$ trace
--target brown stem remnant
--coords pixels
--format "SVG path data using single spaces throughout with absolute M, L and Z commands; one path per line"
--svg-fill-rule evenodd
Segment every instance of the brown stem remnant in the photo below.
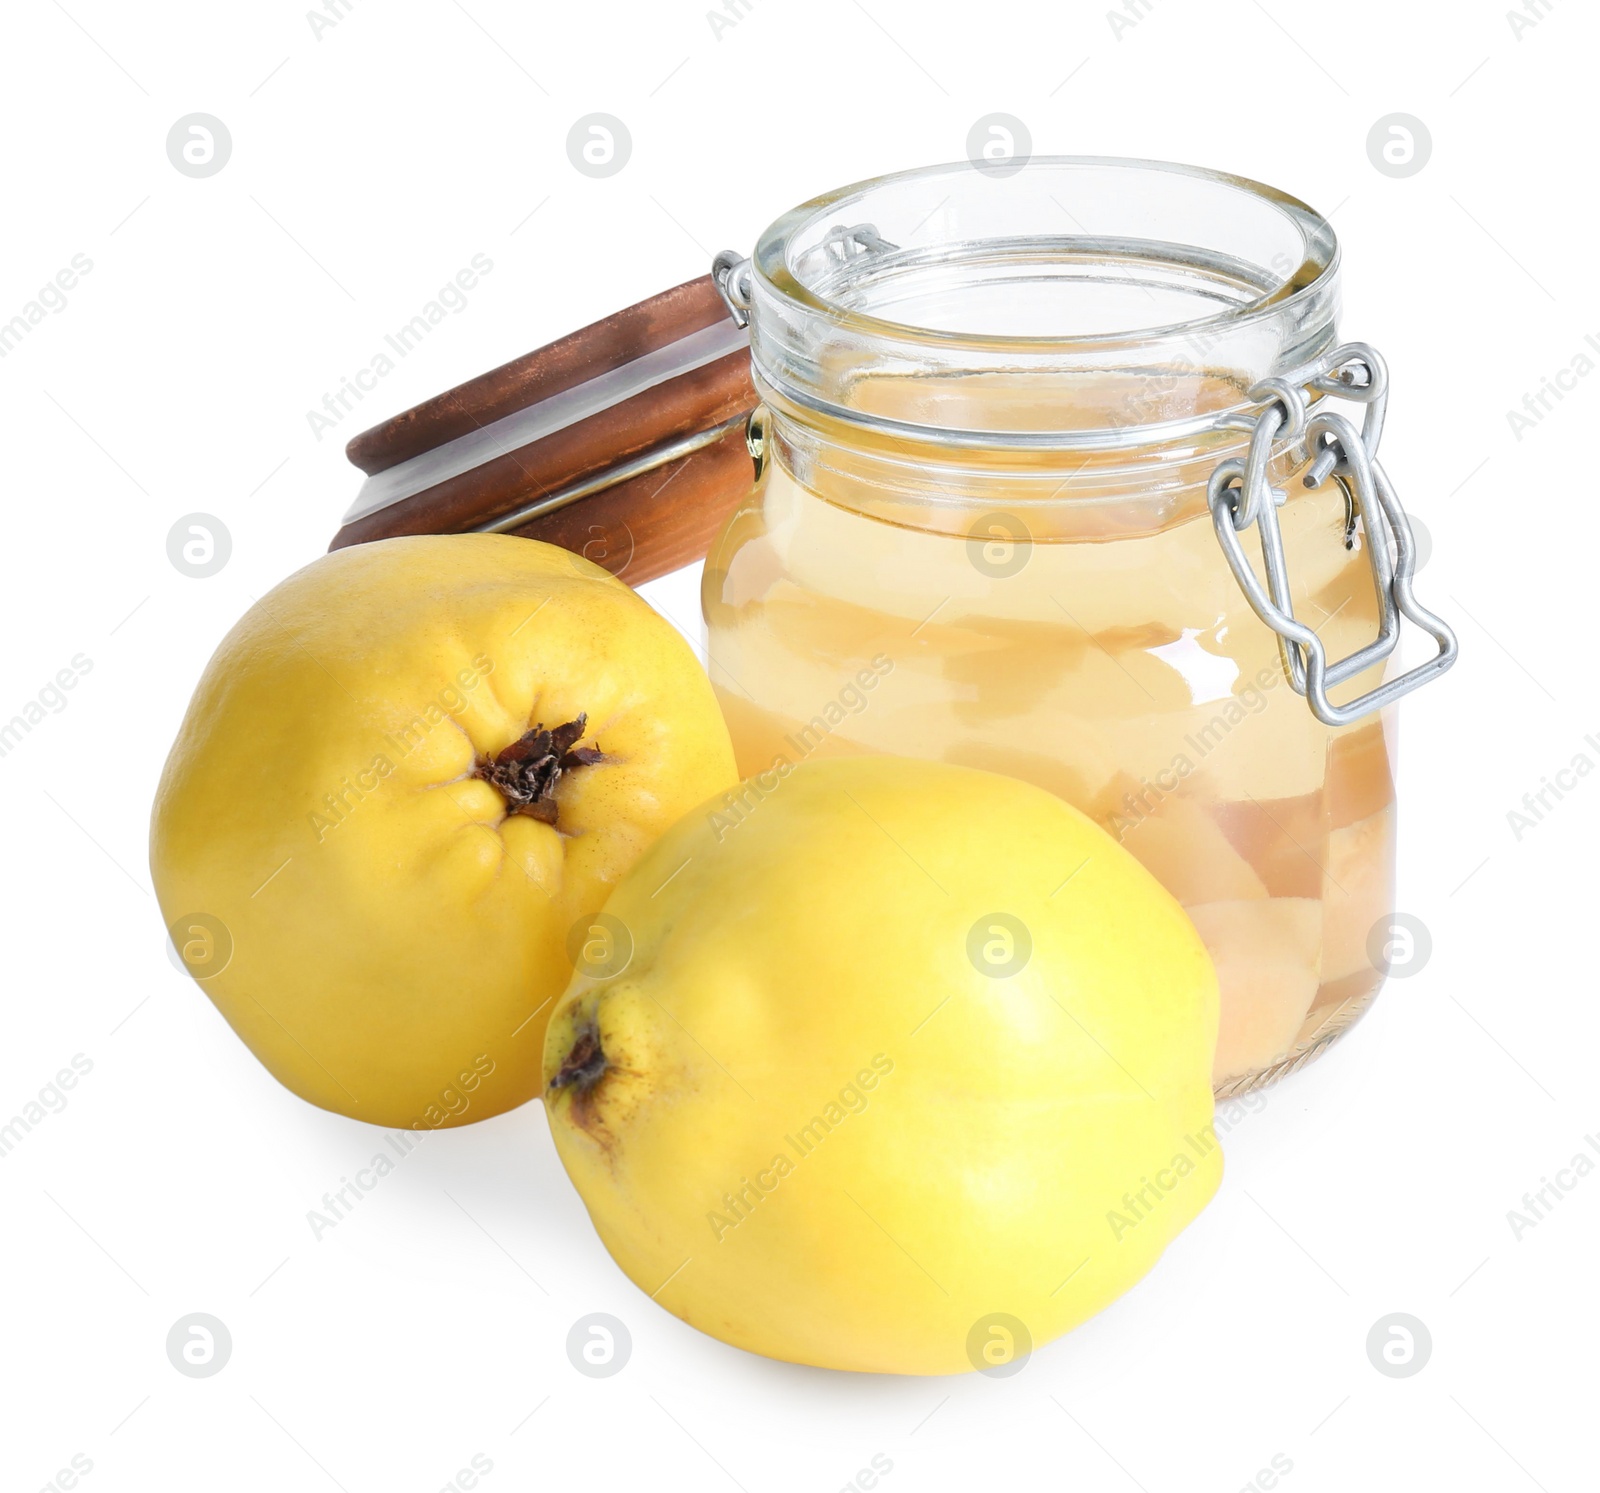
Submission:
M 507 802 L 509 814 L 522 814 L 554 827 L 557 821 L 556 787 L 564 773 L 603 761 L 603 753 L 597 748 L 576 748 L 586 729 L 587 713 L 581 713 L 575 720 L 548 730 L 539 724 L 492 758 L 479 759 L 473 775 L 491 784 Z
M 600 1082 L 610 1065 L 602 1047 L 597 1023 L 592 1017 L 574 1032 L 573 1043 L 557 1072 L 550 1081 L 549 1087 L 554 1090 L 570 1086 L 574 1088 L 578 1099 L 585 1097 Z
M 571 1088 L 571 1118 L 578 1127 L 587 1132 L 609 1153 L 614 1145 L 614 1139 L 595 1113 L 597 1090 L 612 1066 L 602 1047 L 597 1020 L 592 1014 L 574 1030 L 572 1043 L 559 1068 L 548 1084 L 548 1092 L 552 1094 L 564 1088 Z

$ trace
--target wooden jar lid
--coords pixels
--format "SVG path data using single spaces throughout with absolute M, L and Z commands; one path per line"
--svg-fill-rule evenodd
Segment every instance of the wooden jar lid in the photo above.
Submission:
M 735 325 L 710 275 L 654 296 L 428 400 L 349 441 L 346 455 L 368 477 L 329 548 L 406 534 L 504 531 L 573 549 L 635 585 L 703 557 L 728 513 L 748 494 L 753 474 L 744 428 L 757 401 L 749 373 L 748 332 Z

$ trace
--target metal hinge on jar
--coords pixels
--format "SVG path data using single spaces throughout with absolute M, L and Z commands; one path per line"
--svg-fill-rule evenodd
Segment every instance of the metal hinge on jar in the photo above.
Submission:
M 1208 500 L 1218 540 L 1244 595 L 1259 618 L 1277 634 L 1286 676 L 1321 723 L 1343 727 L 1392 703 L 1448 670 L 1457 659 L 1457 640 L 1449 626 L 1415 600 L 1412 583 L 1417 551 L 1408 518 L 1376 456 L 1387 406 L 1388 374 L 1382 357 L 1368 345 L 1351 342 L 1283 376 L 1262 381 L 1248 395 L 1263 406 L 1255 415 L 1227 417 L 1221 426 L 1251 431 L 1247 457 L 1220 463 L 1208 483 Z M 1379 610 L 1377 639 L 1345 658 L 1330 664 L 1318 633 L 1295 617 L 1276 508 L 1286 496 L 1271 489 L 1268 473 L 1274 443 L 1304 439 L 1313 456 L 1302 481 L 1313 489 L 1331 476 L 1341 485 L 1363 529 Z M 1342 706 L 1331 703 L 1327 689 L 1388 658 L 1397 646 L 1403 617 L 1426 630 L 1437 642 L 1436 656 Z M 1361 430 L 1340 413 L 1309 409 L 1311 393 L 1343 397 L 1367 406 Z M 1247 558 L 1240 535 L 1254 524 L 1260 529 L 1265 587 Z
M 736 325 L 743 329 L 749 326 L 752 295 L 751 283 L 752 267 L 750 259 L 734 250 L 723 250 L 716 255 L 713 261 L 711 276 L 715 286 Z
M 711 272 L 713 281 L 735 323 L 743 329 L 749 326 L 752 295 L 751 260 L 734 250 L 723 250 L 715 256 Z M 830 228 L 820 244 L 820 252 L 830 264 L 843 265 L 871 256 L 895 251 L 899 246 L 884 239 L 872 222 L 852 225 L 839 224 Z

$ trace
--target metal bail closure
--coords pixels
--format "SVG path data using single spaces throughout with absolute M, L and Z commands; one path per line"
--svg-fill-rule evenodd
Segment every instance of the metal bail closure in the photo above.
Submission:
M 735 250 L 723 250 L 714 257 L 711 275 L 712 280 L 732 320 L 741 329 L 749 328 L 752 293 L 751 288 L 751 260 Z
M 723 250 L 713 258 L 711 278 L 732 320 L 742 329 L 749 328 L 753 296 L 753 268 L 751 258 L 733 250 Z M 873 222 L 852 225 L 836 224 L 828 230 L 817 251 L 826 264 L 836 270 L 860 260 L 896 251 L 900 246 L 884 239 Z
M 1409 520 L 1376 456 L 1387 404 L 1388 373 L 1381 357 L 1365 344 L 1347 344 L 1284 377 L 1268 380 L 1250 391 L 1250 398 L 1269 401 L 1247 424 L 1252 438 L 1246 459 L 1221 462 L 1208 483 L 1208 502 L 1219 543 L 1238 583 L 1259 618 L 1277 634 L 1286 675 L 1318 720 L 1331 727 L 1346 726 L 1392 703 L 1451 668 L 1459 648 L 1451 627 L 1417 602 L 1411 589 L 1417 551 Z M 1269 488 L 1268 468 L 1274 443 L 1303 435 L 1314 457 L 1302 480 L 1311 489 L 1332 475 L 1344 489 L 1363 528 L 1379 612 L 1378 637 L 1348 657 L 1329 664 L 1320 635 L 1295 617 L 1277 509 L 1287 496 Z M 1388 658 L 1397 646 L 1402 617 L 1425 629 L 1437 643 L 1436 656 L 1346 704 L 1337 706 L 1328 699 L 1327 689 Z M 1362 430 L 1341 414 L 1319 411 L 1308 415 L 1308 391 L 1351 399 L 1367 405 Z M 1259 525 L 1265 587 L 1249 561 L 1240 535 L 1253 524 Z M 1242 428 L 1238 417 L 1222 422 L 1225 428 Z

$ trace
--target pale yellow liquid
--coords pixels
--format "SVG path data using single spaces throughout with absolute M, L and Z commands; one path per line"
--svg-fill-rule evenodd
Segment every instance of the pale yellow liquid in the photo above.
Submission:
M 939 759 L 1006 773 L 1048 788 L 1091 816 L 1144 863 L 1188 910 L 1219 968 L 1222 1021 L 1214 1075 L 1220 1092 L 1235 1092 L 1276 1075 L 1328 1042 L 1363 1010 L 1383 979 L 1368 953 L 1369 934 L 1393 903 L 1394 810 L 1390 744 L 1377 717 L 1336 732 L 1318 723 L 1284 679 L 1275 638 L 1252 614 L 1223 558 L 1202 500 L 1186 516 L 1145 533 L 1080 514 L 1061 524 L 1030 514 L 1033 540 L 1017 573 L 998 577 L 1010 553 L 1002 542 L 973 554 L 965 532 L 986 504 L 935 530 L 905 523 L 905 511 L 835 483 L 824 500 L 774 461 L 709 556 L 704 592 L 712 672 L 744 776 L 809 757 L 874 751 Z M 1332 660 L 1347 655 L 1376 635 L 1376 605 L 1366 555 L 1346 548 L 1346 498 L 1335 483 L 1308 494 L 1297 484 L 1280 515 L 1298 616 L 1319 631 Z M 1334 691 L 1342 699 L 1372 687 L 1380 669 Z

